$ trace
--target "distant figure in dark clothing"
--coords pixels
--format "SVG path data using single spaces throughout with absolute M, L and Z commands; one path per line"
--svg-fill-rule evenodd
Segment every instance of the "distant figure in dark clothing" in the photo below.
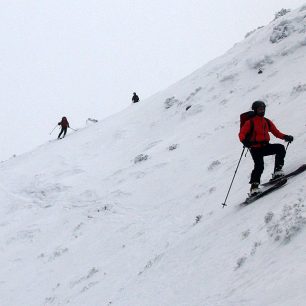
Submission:
M 132 99 L 133 103 L 135 103 L 139 102 L 139 98 L 137 94 L 134 92 L 133 95 Z
M 66 117 L 62 117 L 61 123 L 60 121 L 59 123 L 57 124 L 61 126 L 61 131 L 59 135 L 58 134 L 58 139 L 60 139 L 62 134 L 63 134 L 63 137 L 61 138 L 64 138 L 67 132 L 67 128 L 69 127 L 69 123 Z

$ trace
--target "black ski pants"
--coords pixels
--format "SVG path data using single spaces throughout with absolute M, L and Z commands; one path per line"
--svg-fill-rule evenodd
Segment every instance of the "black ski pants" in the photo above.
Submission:
M 286 154 L 286 151 L 284 145 L 280 144 L 268 144 L 264 146 L 257 148 L 251 148 L 250 151 L 252 157 L 254 162 L 254 168 L 251 174 L 250 184 L 254 183 L 255 182 L 260 183 L 260 179 L 264 169 L 264 156 L 275 155 L 275 163 L 274 172 L 277 168 L 279 170 L 283 167 L 284 163 L 284 159 Z
M 62 127 L 60 132 L 58 136 L 58 140 L 60 138 L 63 133 L 63 138 L 64 138 L 67 132 L 67 127 Z

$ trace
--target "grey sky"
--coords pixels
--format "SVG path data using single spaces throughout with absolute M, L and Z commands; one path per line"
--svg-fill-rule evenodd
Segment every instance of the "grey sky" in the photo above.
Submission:
M 0 0 L 0 82 L 1 130 L 0 137 L 1 145 L 0 160 L 32 148 L 50 138 L 48 134 L 61 117 L 66 115 L 74 127 L 83 126 L 88 117 L 102 118 L 131 105 L 132 92 L 136 91 L 142 99 L 172 84 L 230 48 L 235 43 L 242 40 L 246 32 L 272 21 L 275 12 L 283 8 L 296 8 L 306 2 L 305 0 L 253 0 L 209 1 L 201 0 L 71 0 Z M 57 129 L 52 136 L 56 137 Z

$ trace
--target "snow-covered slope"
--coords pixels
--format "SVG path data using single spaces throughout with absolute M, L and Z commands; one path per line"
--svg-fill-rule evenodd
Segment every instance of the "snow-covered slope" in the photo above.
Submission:
M 295 137 L 295 141 L 288 148 L 284 170 L 289 172 L 305 161 L 306 125 L 306 5 L 257 30 L 226 53 L 166 90 L 100 123 L 68 135 L 64 140 L 47 143 L 33 151 L 0 165 L 0 260 L 0 306 L 35 305 L 187 306 L 257 306 L 268 305 L 305 306 L 306 292 L 306 246 L 305 242 L 306 208 L 305 174 L 291 179 L 284 188 L 243 209 L 238 205 L 246 196 L 252 161 L 249 155 L 243 158 L 226 207 L 221 207 L 242 150 L 237 136 L 239 128 L 239 114 L 249 109 L 255 99 L 264 99 L 267 103 L 266 116 L 274 121 L 280 130 Z M 269 179 L 273 166 L 273 157 L 267 157 L 263 180 Z M 259 67 L 263 70 L 263 74 L 257 74 Z

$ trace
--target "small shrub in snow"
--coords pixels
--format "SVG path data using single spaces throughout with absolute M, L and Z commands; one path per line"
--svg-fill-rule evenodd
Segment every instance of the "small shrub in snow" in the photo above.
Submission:
M 54 302 L 56 297 L 54 296 L 50 297 L 45 298 L 45 302 L 46 304 L 50 304 Z
M 150 157 L 146 154 L 140 154 L 134 158 L 134 162 L 135 164 L 146 160 Z
M 270 41 L 273 43 L 277 43 L 279 42 L 290 35 L 294 30 L 294 27 L 289 20 L 285 20 L 281 22 L 276 26 L 273 29 L 273 31 L 270 37 Z
M 210 187 L 212 188 L 208 188 L 210 189 L 208 190 L 210 194 L 216 191 L 216 187 Z
M 174 97 L 168 98 L 166 99 L 164 103 L 165 109 L 169 109 L 170 108 L 176 104 L 176 105 L 180 105 L 181 103 L 180 101 L 173 96 Z
M 186 99 L 186 101 L 188 101 L 195 96 L 198 92 L 202 90 L 202 87 L 199 87 L 197 88 L 191 93 L 190 94 Z
M 97 212 L 107 211 L 110 210 L 109 206 L 107 205 L 103 206 L 105 207 L 99 208 L 98 207 Z
M 95 274 L 99 272 L 99 269 L 94 267 L 91 269 L 90 269 L 86 277 L 87 279 L 91 277 Z
M 217 160 L 215 161 L 214 161 L 209 165 L 208 170 L 210 170 L 210 171 L 214 169 L 216 167 L 220 165 L 222 163 L 218 160 Z
M 250 230 L 248 229 L 243 232 L 241 234 L 243 240 L 247 238 L 250 234 Z
M 88 118 L 86 121 L 86 123 L 87 125 L 92 123 L 96 123 L 99 121 L 96 119 L 92 118 Z
M 67 248 L 62 248 L 60 247 L 58 248 L 54 251 L 52 255 L 50 255 L 48 261 L 52 261 L 56 259 L 56 258 L 69 251 L 69 249 Z
M 248 258 L 244 256 L 240 258 L 237 260 L 237 261 L 235 270 L 239 269 L 246 261 L 247 259 Z
M 293 88 L 291 94 L 291 95 L 298 94 L 303 93 L 301 92 L 306 92 L 306 84 L 300 84 L 294 87 Z
M 179 144 L 172 144 L 174 145 L 170 145 L 168 149 L 170 150 L 168 151 L 171 151 L 177 149 L 178 145 Z
M 195 198 L 198 199 L 202 198 L 205 194 L 206 196 L 206 193 L 204 192 L 201 193 L 196 195 Z
M 202 215 L 197 215 L 195 219 L 195 221 L 194 225 L 200 222 L 202 218 Z
M 269 222 L 270 225 L 267 227 L 267 231 L 268 235 L 274 239 L 274 241 L 281 241 L 286 243 L 290 241 L 306 224 L 306 218 L 302 214 L 302 209 L 304 205 L 300 203 L 291 206 L 289 205 L 284 206 L 282 214 L 278 220 L 274 220 L 273 222 Z
M 285 15 L 291 11 L 290 9 L 286 9 L 282 8 L 281 10 L 274 14 L 275 16 L 274 20 L 275 20 Z
M 160 261 L 160 260 L 163 256 L 163 254 L 158 254 L 160 255 L 156 255 L 153 259 L 148 261 L 146 265 L 143 269 L 143 270 L 138 273 L 138 275 L 142 275 L 145 271 L 146 273 L 146 270 L 150 269 L 153 265 L 154 264 L 159 261 Z
M 255 242 L 252 249 L 250 253 L 250 255 L 254 256 L 256 252 L 258 247 L 261 246 L 261 241 L 257 241 L 259 242 Z
M 269 212 L 265 215 L 264 219 L 265 223 L 266 224 L 270 223 L 274 216 L 274 213 L 273 212 Z

